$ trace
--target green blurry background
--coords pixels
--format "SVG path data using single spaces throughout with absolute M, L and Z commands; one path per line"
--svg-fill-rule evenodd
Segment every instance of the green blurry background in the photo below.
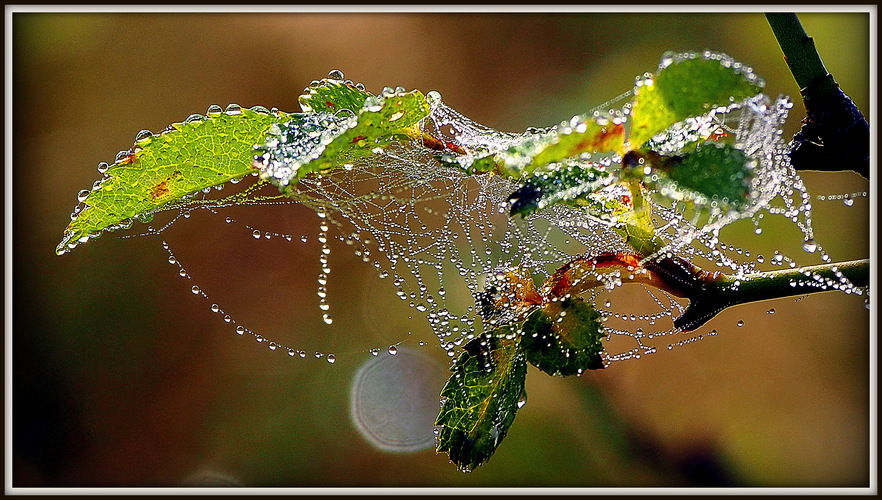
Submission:
M 139 129 L 159 130 L 213 104 L 265 105 L 296 112 L 298 95 L 308 83 L 337 68 L 375 93 L 385 85 L 440 91 L 446 103 L 478 122 L 509 132 L 554 124 L 630 90 L 636 75 L 655 69 L 664 50 L 713 49 L 749 64 L 766 79 L 768 94 L 788 93 L 797 99 L 786 133 L 792 136 L 805 113 L 797 89 L 762 14 L 18 14 L 13 15 L 13 481 L 14 486 L 173 486 L 217 474 L 247 486 L 867 486 L 869 481 L 869 315 L 862 297 L 831 293 L 746 306 L 724 312 L 706 326 L 720 334 L 684 348 L 660 353 L 578 378 L 552 378 L 531 368 L 527 378 L 528 401 L 495 457 L 471 474 L 463 474 L 432 450 L 398 456 L 373 449 L 348 420 L 349 383 L 370 348 L 434 339 L 425 321 L 395 297 L 393 287 L 343 245 L 333 248 L 329 291 L 335 325 L 324 326 L 317 306 L 318 220 L 308 209 L 243 209 L 226 214 L 265 230 L 310 236 L 306 244 L 253 240 L 243 228 L 198 213 L 162 234 L 198 284 L 234 318 L 269 338 L 300 348 L 337 352 L 338 362 L 293 359 L 235 334 L 176 274 L 157 238 L 119 239 L 109 234 L 62 257 L 53 254 L 80 191 L 100 178 L 94 167 L 130 146 Z M 869 120 L 869 14 L 801 14 L 829 70 Z M 839 202 L 813 202 L 816 239 L 836 261 L 869 257 L 869 200 L 860 197 L 851 208 Z M 763 236 L 754 236 L 750 222 L 723 231 L 724 240 L 768 257 L 777 249 L 806 264 L 820 263 L 801 251 L 802 237 L 793 224 L 765 219 Z M 867 191 L 869 183 L 852 173 L 804 175 L 812 196 Z M 430 343 L 424 350 L 446 363 L 443 351 Z

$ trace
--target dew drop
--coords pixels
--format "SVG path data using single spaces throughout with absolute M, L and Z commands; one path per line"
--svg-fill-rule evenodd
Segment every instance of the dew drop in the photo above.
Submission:
M 743 327 L 744 323 L 744 321 L 742 320 L 740 320 L 735 324 L 739 327 Z
M 331 364 L 335 363 L 336 359 L 335 355 L 333 354 L 328 354 L 327 357 L 327 362 Z
M 392 355 L 396 355 L 398 352 L 397 346 L 391 345 L 388 349 L 389 354 Z
M 776 313 L 774 312 L 776 312 L 774 308 L 772 308 L 767 311 L 768 312 L 766 313 L 771 315 Z
M 220 308 L 218 304 L 212 304 L 210 310 L 214 313 L 218 313 L 220 310 Z
M 809 239 L 804 242 L 803 247 L 804 250 L 809 253 L 814 253 L 817 249 L 817 245 L 813 239 Z
M 191 289 L 192 293 L 195 294 L 199 294 L 200 292 L 201 291 L 199 287 L 194 285 Z
M 240 335 L 243 335 L 245 331 L 245 329 L 242 325 L 236 327 L 236 333 Z
M 254 231 L 253 229 L 252 236 L 256 239 L 260 239 L 261 235 L 260 231 L 255 229 Z
M 333 323 L 333 319 L 331 317 L 328 313 L 324 313 L 326 314 L 323 314 L 323 320 L 326 324 L 330 325 Z
M 442 96 L 438 91 L 429 91 L 426 95 L 426 101 L 431 105 L 437 105 L 441 100 Z

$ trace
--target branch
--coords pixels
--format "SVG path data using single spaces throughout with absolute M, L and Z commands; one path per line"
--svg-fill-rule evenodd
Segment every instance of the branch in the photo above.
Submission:
M 840 165 L 845 165 L 869 180 L 869 128 L 866 120 L 850 98 L 844 93 L 826 69 L 815 47 L 813 39 L 806 34 L 795 13 L 767 13 L 766 17 L 784 54 L 784 58 L 799 87 L 807 111 L 802 128 L 794 137 L 791 147 L 791 165 L 798 170 L 841 171 Z
M 683 315 L 674 320 L 674 325 L 686 331 L 690 331 L 698 328 L 724 309 L 735 305 L 785 297 L 829 291 L 838 288 L 843 278 L 847 280 L 855 287 L 869 287 L 869 259 L 860 260 L 752 274 L 739 279 L 730 275 L 720 274 L 706 281 L 699 293 L 691 294 L 690 303 Z

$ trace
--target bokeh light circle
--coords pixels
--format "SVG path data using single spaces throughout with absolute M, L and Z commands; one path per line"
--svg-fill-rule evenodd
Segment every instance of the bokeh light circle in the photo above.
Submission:
M 350 413 L 353 424 L 367 441 L 380 450 L 396 453 L 410 453 L 434 447 L 433 424 L 439 410 L 439 395 L 448 373 L 441 363 L 416 350 L 400 346 L 394 356 L 382 350 L 378 355 L 367 360 L 357 371 L 353 378 L 350 395 Z

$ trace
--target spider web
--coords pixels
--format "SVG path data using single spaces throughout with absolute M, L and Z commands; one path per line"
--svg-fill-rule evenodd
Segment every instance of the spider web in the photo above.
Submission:
M 438 160 L 437 153 L 414 141 L 399 143 L 341 166 L 328 174 L 304 177 L 290 199 L 271 193 L 275 188 L 259 181 L 241 193 L 212 200 L 207 193 L 199 200 L 186 200 L 174 207 L 181 212 L 169 225 L 193 210 L 205 209 L 218 214 L 231 205 L 302 204 L 314 210 L 320 219 L 318 239 L 322 244 L 318 282 L 319 309 L 326 324 L 333 323 L 333 308 L 327 299 L 330 246 L 334 234 L 368 264 L 374 266 L 403 302 L 426 317 L 439 344 L 452 359 L 460 346 L 481 333 L 481 320 L 475 306 L 449 299 L 449 290 L 465 286 L 474 297 L 489 277 L 503 276 L 502 271 L 515 267 L 528 271 L 538 283 L 574 257 L 631 250 L 608 221 L 595 218 L 576 208 L 558 205 L 535 212 L 523 219 L 507 217 L 507 199 L 519 186 L 499 175 L 469 175 Z M 819 254 L 826 263 L 831 259 L 815 241 L 811 224 L 811 199 L 803 183 L 789 163 L 780 129 L 791 106 L 790 98 L 761 96 L 710 111 L 707 115 L 682 122 L 654 139 L 663 153 L 697 137 L 725 134 L 755 161 L 753 183 L 749 202 L 737 210 L 713 202 L 702 204 L 661 184 L 651 201 L 658 234 L 667 245 L 647 259 L 677 255 L 709 268 L 718 267 L 738 277 L 756 272 L 762 257 L 752 258 L 749 251 L 720 241 L 720 230 L 738 220 L 751 219 L 759 235 L 764 215 L 781 216 L 795 224 L 804 237 L 806 252 Z M 717 334 L 716 330 L 683 335 L 671 322 L 685 309 L 683 304 L 665 292 L 641 285 L 620 286 L 622 281 L 613 277 L 606 286 L 590 291 L 586 298 L 603 316 L 608 341 L 628 340 L 607 358 L 614 362 L 654 353 L 666 345 L 669 350 Z M 436 91 L 426 94 L 433 112 L 420 124 L 425 132 L 462 145 L 504 149 L 524 136 L 500 132 L 474 122 L 445 105 Z M 238 323 L 214 303 L 211 307 L 241 334 L 251 333 L 255 339 L 292 356 L 307 357 L 307 350 L 272 341 Z M 796 260 L 776 252 L 769 264 L 796 267 Z M 839 288 L 848 293 L 863 293 L 842 279 Z M 187 272 L 163 243 L 183 277 Z M 208 294 L 195 285 L 192 291 L 208 300 Z M 257 239 L 265 231 L 249 226 Z M 334 363 L 335 354 L 320 355 Z M 292 235 L 271 234 L 292 241 Z M 380 348 L 372 347 L 368 350 L 376 355 Z M 164 232 L 168 225 L 150 232 Z

